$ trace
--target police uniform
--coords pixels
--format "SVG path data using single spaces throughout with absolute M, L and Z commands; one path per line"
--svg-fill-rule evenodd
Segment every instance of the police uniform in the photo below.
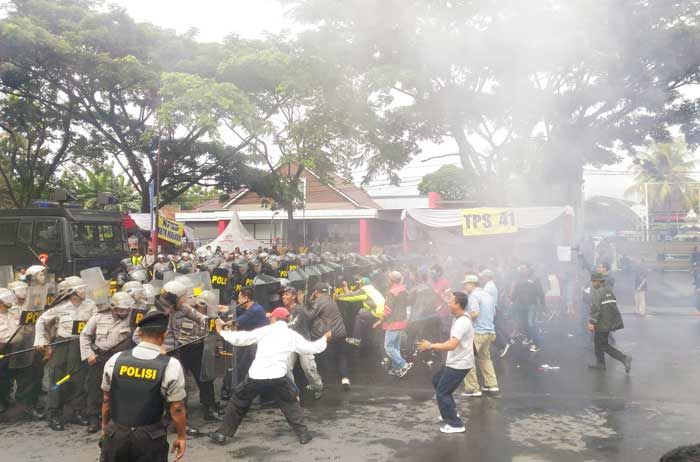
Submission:
M 91 425 L 95 425 L 99 419 L 103 397 L 101 387 L 103 370 L 110 353 L 127 349 L 133 345 L 128 341 L 132 335 L 129 316 L 122 319 L 113 316 L 111 311 L 97 313 L 91 317 L 80 335 L 80 346 L 81 360 L 86 361 L 89 356 L 96 356 L 97 362 L 87 369 L 86 387 L 87 397 L 87 416 Z
M 167 462 L 168 456 L 167 431 L 162 419 L 168 403 L 183 401 L 186 397 L 184 373 L 178 360 L 160 354 L 160 346 L 146 342 L 142 342 L 134 348 L 114 355 L 105 364 L 102 383 L 102 390 L 110 394 L 110 418 L 102 444 L 102 460 L 109 462 L 117 461 L 144 462 Z M 143 318 L 139 326 L 167 326 L 168 322 L 167 315 L 152 310 Z
M 33 351 L 29 351 L 11 357 L 8 362 L 9 372 L 13 377 L 16 384 L 15 401 L 24 406 L 26 412 L 32 419 L 42 419 L 44 415 L 36 409 L 39 399 L 44 368 L 42 357 Z M 17 333 L 7 350 L 11 352 L 30 348 L 34 345 L 35 333 L 35 324 L 40 312 L 30 312 L 32 316 L 24 316 L 26 322 Z M 22 318 L 23 306 L 15 305 L 9 311 L 10 317 L 19 325 Z
M 4 412 L 9 406 L 11 390 L 12 390 L 12 377 L 8 365 L 8 361 L 4 360 L 0 360 L 0 412 Z M 0 349 L 0 353 L 7 353 L 9 349 L 8 342 L 18 327 L 17 321 L 8 310 L 2 314 L 0 311 L 0 346 L 4 347 Z
M 69 300 L 64 302 L 44 312 L 39 318 L 36 325 L 35 347 L 42 346 L 52 343 L 51 332 L 55 330 L 53 341 L 73 340 L 53 346 L 53 353 L 47 365 L 50 385 L 47 398 L 47 411 L 62 424 L 62 411 L 65 404 L 72 402 L 77 416 L 84 407 L 78 402 L 84 398 L 84 391 L 86 372 L 84 368 L 79 368 L 81 360 L 80 351 L 79 332 L 97 311 L 96 304 L 92 300 L 86 299 L 77 307 Z M 53 386 L 69 372 L 75 372 L 71 380 L 60 386 Z M 87 424 L 86 420 L 80 419 L 80 424 Z

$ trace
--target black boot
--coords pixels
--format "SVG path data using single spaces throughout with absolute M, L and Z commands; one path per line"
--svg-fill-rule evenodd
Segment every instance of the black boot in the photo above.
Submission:
M 188 426 L 186 429 L 186 432 L 187 436 L 194 437 L 198 437 L 203 436 L 202 432 L 197 428 Z
M 100 429 L 100 419 L 96 416 L 91 416 L 87 419 L 89 423 L 87 429 L 87 433 L 92 434 L 97 433 Z
M 226 389 L 222 389 L 221 392 L 220 398 L 224 401 L 229 401 L 231 397 L 230 391 Z
M 56 411 L 51 411 L 49 418 L 49 427 L 54 431 L 63 431 L 65 428 L 62 415 Z
M 221 421 L 222 419 L 214 409 L 210 406 L 202 406 L 203 419 L 206 421 Z
M 81 411 L 77 410 L 75 410 L 71 422 L 80 426 L 89 426 L 89 420 Z

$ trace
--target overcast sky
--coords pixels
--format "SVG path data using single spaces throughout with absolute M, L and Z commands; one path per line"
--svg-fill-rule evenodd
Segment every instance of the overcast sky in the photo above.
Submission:
M 277 0 L 199 0 L 195 2 L 188 0 L 113 0 L 110 2 L 123 6 L 137 20 L 146 21 L 182 32 L 196 27 L 199 31 L 199 39 L 203 41 L 219 41 L 231 33 L 250 38 L 260 38 L 267 32 L 275 33 L 285 30 L 299 30 L 285 15 L 285 10 Z M 403 182 L 400 188 L 389 186 L 386 181 L 379 180 L 374 182 L 366 188 L 372 195 L 417 194 L 416 186 L 424 174 L 434 170 L 447 163 L 457 163 L 457 157 L 422 162 L 424 158 L 455 151 L 454 147 L 448 144 L 440 146 L 425 144 L 423 156 L 411 162 L 408 167 L 401 172 Z M 595 195 L 611 195 L 620 198 L 631 183 L 631 175 L 622 173 L 626 170 L 626 166 L 606 167 L 604 171 L 585 175 L 586 184 L 584 189 L 587 197 Z M 621 170 L 621 175 L 615 175 L 612 170 Z M 362 172 L 357 172 L 359 177 Z

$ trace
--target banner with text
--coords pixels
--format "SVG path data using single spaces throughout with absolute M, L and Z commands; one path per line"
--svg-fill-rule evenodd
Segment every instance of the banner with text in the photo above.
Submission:
M 158 238 L 176 245 L 180 245 L 181 243 L 184 232 L 184 225 L 175 221 L 167 219 L 159 215 L 158 218 Z
M 512 208 L 475 208 L 473 209 L 462 209 L 462 227 L 464 236 L 477 236 L 516 233 L 518 229 L 515 212 Z

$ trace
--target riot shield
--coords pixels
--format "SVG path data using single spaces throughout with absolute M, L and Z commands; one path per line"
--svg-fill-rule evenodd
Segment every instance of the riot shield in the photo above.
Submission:
M 14 276 L 13 267 L 9 265 L 0 265 L 0 288 L 6 288 L 9 283 L 14 281 Z
M 261 274 L 256 276 L 253 282 L 255 301 L 261 305 L 267 312 L 272 310 L 274 299 L 274 295 L 277 295 L 282 286 L 278 279 L 268 275 Z
M 317 265 L 312 265 L 314 266 L 305 267 L 304 272 L 308 277 L 307 286 L 309 292 L 313 291 L 315 286 L 321 281 L 321 271 Z
M 201 291 L 208 290 L 212 290 L 213 286 L 212 285 L 211 274 L 207 271 L 199 271 L 201 272 L 194 273 L 194 275 L 199 277 L 200 281 L 199 287 L 201 288 Z
M 163 278 L 162 280 L 164 284 L 171 281 L 175 279 L 176 275 L 176 273 L 172 271 L 167 271 L 163 272 Z
M 48 293 L 48 285 L 39 285 L 37 286 L 30 286 L 27 291 L 27 298 L 25 303 L 21 308 L 19 320 L 20 328 L 12 343 L 11 351 L 18 351 L 28 349 L 34 345 L 35 333 L 35 324 L 43 312 L 46 304 Z M 28 367 L 33 363 L 34 357 L 33 350 L 10 357 L 9 366 L 12 369 L 18 369 Z
M 215 325 L 216 317 L 208 317 L 206 322 L 207 332 L 207 336 L 203 341 L 203 346 L 200 371 L 200 381 L 206 382 L 213 381 L 215 378 L 216 372 L 215 363 L 218 338 L 215 332 Z
M 189 273 L 184 276 L 189 280 L 189 284 L 191 287 L 192 295 L 196 297 L 200 295 L 204 289 L 203 290 L 203 285 L 202 280 L 199 275 L 199 273 Z M 175 279 L 180 281 L 180 275 Z
M 321 274 L 321 278 L 322 282 L 328 283 L 333 288 L 335 284 L 335 270 L 326 264 L 319 264 L 318 267 Z
M 99 306 L 104 306 L 108 305 L 110 300 L 109 295 L 109 282 L 105 280 L 101 270 L 99 267 L 88 268 L 80 272 L 80 276 L 87 285 L 87 297 L 95 302 L 95 304 Z
M 306 291 L 307 287 L 308 277 L 302 270 L 298 269 L 294 270 L 288 272 L 288 276 L 287 278 L 290 282 L 291 286 L 298 290 Z

